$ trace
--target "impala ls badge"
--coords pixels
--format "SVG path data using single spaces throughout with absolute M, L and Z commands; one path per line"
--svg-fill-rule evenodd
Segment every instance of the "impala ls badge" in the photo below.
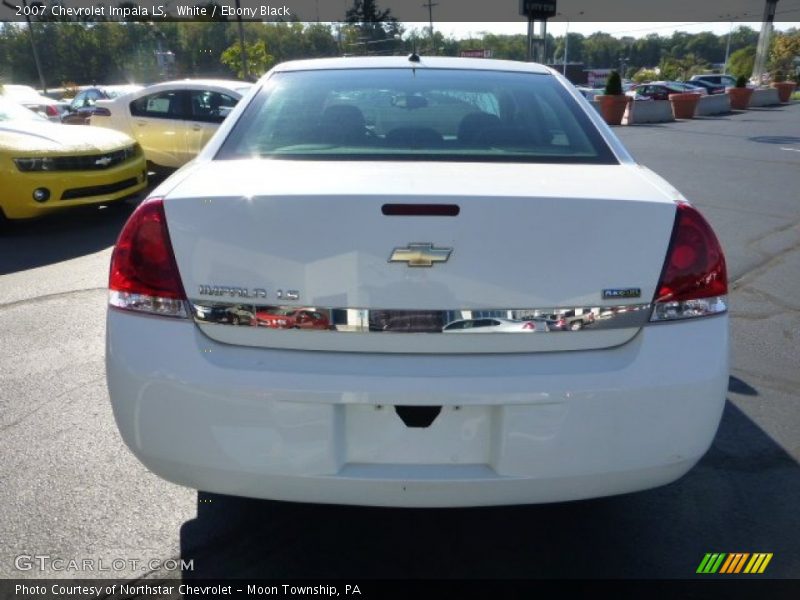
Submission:
M 406 262 L 409 267 L 431 267 L 434 263 L 445 262 L 448 260 L 452 252 L 452 248 L 436 248 L 430 243 L 412 243 L 404 248 L 395 248 L 389 258 L 389 262 Z
M 641 297 L 641 288 L 615 288 L 613 289 L 602 289 L 602 295 L 603 299 L 635 298 Z
M 200 284 L 198 290 L 200 295 L 213 296 L 225 296 L 235 298 L 264 299 L 274 296 L 277 300 L 300 300 L 300 293 L 296 290 L 287 290 L 279 289 L 268 294 L 267 290 L 263 288 L 249 288 L 234 286 L 220 286 L 209 284 Z

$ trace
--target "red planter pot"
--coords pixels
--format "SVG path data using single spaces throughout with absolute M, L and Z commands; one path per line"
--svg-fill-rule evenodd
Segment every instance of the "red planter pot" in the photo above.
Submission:
M 624 95 L 599 95 L 594 98 L 599 102 L 600 112 L 607 124 L 612 125 L 620 125 L 627 106 L 632 99 Z
M 778 90 L 780 102 L 785 103 L 789 102 L 792 94 L 796 86 L 796 84 L 792 82 L 773 82 L 770 86 Z
M 694 93 L 679 93 L 677 94 L 670 94 L 668 97 L 672 105 L 673 114 L 676 119 L 693 119 L 695 111 L 700 98 L 700 94 Z
M 732 87 L 726 90 L 730 97 L 731 104 L 731 108 L 737 110 L 746 110 L 748 107 L 754 89 L 745 87 L 744 88 Z

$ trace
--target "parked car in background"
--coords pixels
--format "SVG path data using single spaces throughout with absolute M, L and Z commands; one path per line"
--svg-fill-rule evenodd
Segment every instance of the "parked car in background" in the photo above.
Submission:
M 625 93 L 637 100 L 668 100 L 669 94 L 686 93 L 686 88 L 682 86 L 676 85 L 670 82 L 655 82 L 651 83 L 640 84 Z
M 112 100 L 98 100 L 90 120 L 92 126 L 116 129 L 134 137 L 142 147 L 150 168 L 157 170 L 170 170 L 178 168 L 196 156 L 252 84 L 247 82 L 220 80 L 187 80 L 156 84 Z
M 242 305 L 237 304 L 228 307 L 227 311 L 227 320 L 225 321 L 237 325 L 242 324 L 251 325 L 255 323 L 255 314 L 252 306 Z
M 274 329 L 330 329 L 330 322 L 328 318 L 323 312 L 310 308 L 291 308 L 289 309 L 261 310 L 256 312 L 255 316 L 256 320 L 256 324 L 260 327 L 270 327 Z
M 545 320 L 515 320 L 493 317 L 491 318 L 465 319 L 454 321 L 445 325 L 442 332 L 449 333 L 484 333 L 518 331 L 528 332 L 545 331 L 549 330 Z
M 594 323 L 595 321 L 595 315 L 591 312 L 584 312 L 578 315 L 575 310 L 570 310 L 559 315 L 559 319 L 565 320 L 567 324 L 567 329 L 573 331 L 577 331 Z
M 232 322 L 233 313 L 237 312 L 235 306 L 226 303 L 217 305 L 211 303 L 207 303 L 197 307 L 196 312 L 199 319 L 206 319 L 218 323 L 228 323 Z
M 95 86 L 81 89 L 71 101 L 61 119 L 63 123 L 85 125 L 89 123 L 89 119 L 96 111 L 96 101 L 101 100 L 115 99 L 134 92 L 143 88 L 143 86 L 131 84 L 127 85 Z
M 717 85 L 721 85 L 727 87 L 734 87 L 736 83 L 736 77 L 728 74 L 699 74 L 691 77 L 689 82 L 702 81 Z
M 33 87 L 23 85 L 3 84 L 0 89 L 3 98 L 19 104 L 53 122 L 60 122 L 62 114 L 67 110 L 68 103 L 62 101 L 58 101 L 43 95 L 36 91 Z
M 511 61 L 410 55 L 296 61 L 276 66 L 258 82 L 193 162 L 158 186 L 125 224 L 111 259 L 106 364 L 110 401 L 123 440 L 147 468 L 170 481 L 214 493 L 292 501 L 413 507 L 493 505 L 567 501 L 636 491 L 670 483 L 687 473 L 711 447 L 725 406 L 729 377 L 727 278 L 722 249 L 708 222 L 673 186 L 634 160 L 600 116 L 555 72 L 542 65 Z M 214 320 L 221 304 L 255 311 L 310 307 L 329 315 L 335 328 L 296 330 Z M 483 319 L 481 314 L 585 314 L 608 314 L 600 326 L 551 333 L 530 322 Z M 172 96 L 154 98 L 151 110 L 172 108 Z
M 20 105 L 0 98 L 0 179 L 2 186 L 0 193 L 0 218 L 23 219 L 78 205 L 105 203 L 122 199 L 140 192 L 147 184 L 145 160 L 141 149 L 130 137 L 119 132 L 104 130 L 84 130 L 50 122 Z
M 695 84 L 691 82 L 669 81 L 664 83 L 668 85 L 682 89 L 685 93 L 697 93 L 701 95 L 708 95 L 708 90 L 703 86 Z
M 576 86 L 576 89 L 588 100 L 593 100 L 596 95 L 604 94 L 604 90 L 600 88 L 594 88 L 583 86 Z
M 573 309 L 562 313 L 541 315 L 546 319 L 549 329 L 555 331 L 563 331 L 567 330 L 574 331 L 578 331 L 595 322 L 595 315 L 591 312 L 584 312 L 578 315 Z
M 605 87 L 575 86 L 589 101 L 593 100 L 596 96 L 605 94 Z M 627 92 L 637 85 L 629 80 L 625 80 L 621 82 L 623 92 Z
M 682 83 L 701 87 L 706 90 L 707 94 L 712 95 L 722 94 L 725 93 L 726 89 L 725 85 L 720 84 L 716 84 L 703 80 L 693 80 L 691 81 L 686 81 L 682 82 Z
M 543 317 L 547 324 L 549 331 L 567 331 L 569 328 L 566 319 L 557 315 L 553 314 L 544 314 Z

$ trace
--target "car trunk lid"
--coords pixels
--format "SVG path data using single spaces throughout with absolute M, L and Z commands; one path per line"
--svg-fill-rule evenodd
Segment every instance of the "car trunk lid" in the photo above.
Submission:
M 630 341 L 647 318 L 674 223 L 675 200 L 655 185 L 650 173 L 634 165 L 525 164 L 247 160 L 200 163 L 167 194 L 165 210 L 178 266 L 189 299 L 216 320 L 194 312 L 203 333 L 220 342 L 259 347 L 339 351 L 460 353 L 465 352 L 527 352 L 608 348 Z M 592 314 L 581 331 L 543 335 L 522 329 L 523 334 L 441 335 L 442 326 L 451 320 L 492 316 L 519 319 L 570 312 Z M 260 325 L 257 315 L 280 305 L 325 312 L 326 327 L 293 330 Z M 458 207 L 423 215 L 407 215 L 407 207 Z M 421 245 L 423 257 L 439 256 L 430 266 L 410 266 Z M 406 207 L 396 215 L 386 205 Z

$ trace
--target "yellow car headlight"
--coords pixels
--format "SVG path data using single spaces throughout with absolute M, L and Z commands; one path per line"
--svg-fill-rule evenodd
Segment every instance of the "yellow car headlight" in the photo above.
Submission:
M 32 157 L 30 158 L 15 158 L 14 161 L 18 169 L 23 172 L 44 171 L 49 171 L 54 169 L 54 162 L 52 158 L 44 157 Z

